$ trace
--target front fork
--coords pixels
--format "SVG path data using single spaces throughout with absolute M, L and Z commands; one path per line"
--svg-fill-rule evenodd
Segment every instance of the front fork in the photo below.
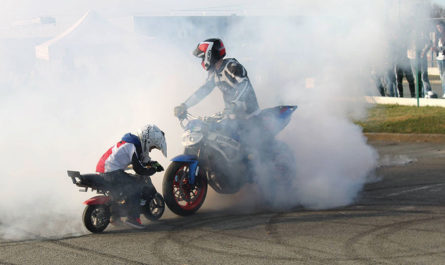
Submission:
M 198 174 L 199 170 L 198 161 L 193 161 L 195 162 L 191 162 L 189 168 L 189 174 L 190 184 L 194 185 L 195 183 L 195 178 Z
M 188 162 L 189 166 L 189 177 L 188 175 L 189 180 L 189 184 L 194 185 L 195 183 L 195 179 L 198 174 L 199 170 L 199 168 L 198 161 L 190 161 L 192 162 Z M 175 181 L 178 182 L 179 182 L 178 176 L 176 175 L 175 177 Z
M 189 183 L 193 185 L 194 183 L 195 185 L 195 179 L 198 174 L 199 170 L 199 163 L 198 159 L 196 155 L 190 155 L 182 154 L 184 155 L 180 155 L 173 158 L 172 161 L 177 162 L 185 163 L 189 164 Z M 175 176 L 175 181 L 179 182 L 178 176 Z

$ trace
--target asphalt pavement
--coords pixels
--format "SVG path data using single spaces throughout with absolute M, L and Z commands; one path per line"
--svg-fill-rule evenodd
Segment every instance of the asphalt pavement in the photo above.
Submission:
M 284 212 L 256 211 L 248 213 L 237 212 L 235 203 L 233 211 L 205 209 L 190 217 L 178 217 L 168 212 L 159 222 L 147 223 L 147 229 L 142 231 L 123 228 L 109 228 L 102 234 L 89 234 L 69 238 L 14 241 L 0 240 L 0 264 L 245 264 L 445 264 L 445 143 L 420 142 L 370 141 L 380 154 L 380 165 L 353 205 L 327 210 L 309 210 L 299 207 Z

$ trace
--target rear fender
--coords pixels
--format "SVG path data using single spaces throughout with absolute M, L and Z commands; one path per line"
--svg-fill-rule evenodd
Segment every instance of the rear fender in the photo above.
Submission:
M 97 195 L 99 196 L 95 196 L 85 201 L 84 202 L 85 205 L 102 205 L 107 204 L 110 200 L 111 199 L 107 196 L 101 195 Z
M 190 184 L 194 184 L 195 182 L 195 177 L 197 176 L 199 169 L 198 164 L 198 160 L 197 156 L 193 155 L 188 155 L 182 154 L 184 155 L 179 155 L 173 158 L 171 161 L 177 162 L 188 163 L 189 165 L 189 180 Z
M 298 108 L 294 105 L 282 105 L 284 106 L 279 106 L 262 110 L 262 111 L 259 115 L 261 118 L 264 126 L 268 130 L 274 134 L 276 134 L 282 130 L 287 126 L 290 121 L 292 113 Z

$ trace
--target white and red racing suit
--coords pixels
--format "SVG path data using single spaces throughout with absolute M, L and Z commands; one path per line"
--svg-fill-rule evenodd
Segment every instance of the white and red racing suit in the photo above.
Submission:
M 104 179 L 110 183 L 117 189 L 122 190 L 127 196 L 129 212 L 129 217 L 135 218 L 139 218 L 139 201 L 141 194 L 141 188 L 140 181 L 137 176 L 130 175 L 124 171 L 131 163 L 134 171 L 139 175 L 150 176 L 152 175 L 157 171 L 153 168 L 147 168 L 143 166 L 141 161 L 139 158 L 141 155 L 141 144 L 139 138 L 133 134 L 127 133 L 120 141 L 106 151 L 102 156 L 96 166 L 96 172 L 101 173 Z M 148 178 L 146 185 L 148 185 L 150 192 L 156 192 L 156 191 L 150 179 Z

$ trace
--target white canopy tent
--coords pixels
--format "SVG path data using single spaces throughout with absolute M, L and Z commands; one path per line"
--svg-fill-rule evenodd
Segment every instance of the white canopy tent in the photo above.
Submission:
M 54 60 L 64 60 L 67 58 L 74 58 L 78 56 L 93 56 L 98 54 L 112 54 L 127 49 L 131 49 L 131 46 L 148 44 L 150 39 L 141 35 L 126 31 L 114 25 L 93 11 L 89 11 L 73 25 L 65 31 L 57 36 L 35 47 L 36 58 L 49 61 Z

